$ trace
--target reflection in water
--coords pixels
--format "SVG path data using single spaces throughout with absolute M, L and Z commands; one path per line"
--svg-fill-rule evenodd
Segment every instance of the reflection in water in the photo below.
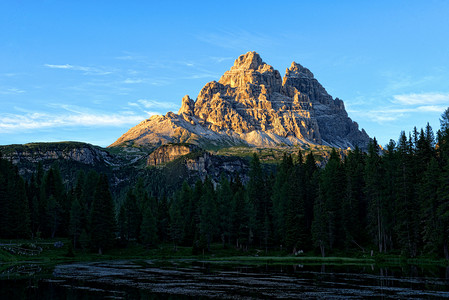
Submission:
M 379 268 L 373 265 L 360 266 L 334 265 L 273 265 L 265 264 L 258 266 L 235 265 L 224 262 L 220 264 L 182 260 L 175 260 L 170 262 L 140 261 L 113 261 L 69 264 L 56 266 L 50 275 L 9 276 L 0 275 L 0 290 L 2 299 L 95 299 L 102 298 L 125 299 L 193 299 L 223 298 L 234 299 L 274 298 L 309 299 L 324 298 L 343 299 L 380 298 L 415 299 L 442 298 L 449 297 L 449 289 L 448 280 L 449 268 L 425 268 L 414 266 L 399 268 Z M 27 267 L 19 267 L 20 270 Z

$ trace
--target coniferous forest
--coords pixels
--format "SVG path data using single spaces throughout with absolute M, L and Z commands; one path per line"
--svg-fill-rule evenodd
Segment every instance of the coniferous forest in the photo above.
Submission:
M 140 180 L 126 192 L 123 201 L 117 201 L 111 193 L 107 176 L 91 171 L 87 173 L 80 171 L 72 184 L 63 184 L 57 164 L 45 172 L 40 164 L 30 180 L 23 179 L 14 165 L 5 159 L 0 159 L 0 239 L 70 237 L 74 247 L 101 253 L 119 244 L 123 245 L 130 241 L 136 241 L 147 247 L 171 243 L 173 247 L 190 246 L 194 255 L 209 250 L 213 243 L 242 250 L 258 249 L 262 251 L 281 250 L 292 254 L 301 251 L 314 252 L 322 256 L 356 251 L 399 254 L 407 257 L 430 256 L 449 259 L 449 108 L 441 116 L 441 127 L 435 135 L 429 123 L 425 128 L 408 133 L 401 132 L 398 141 L 391 140 L 383 150 L 373 138 L 366 152 L 354 148 L 345 156 L 334 150 L 324 168 L 318 168 L 313 154 L 285 155 L 275 172 L 263 165 L 256 154 L 252 157 L 248 183 L 243 184 L 238 174 L 230 179 L 223 176 L 217 184 L 208 178 L 190 185 L 186 182 L 173 194 L 155 196 L 150 187 Z

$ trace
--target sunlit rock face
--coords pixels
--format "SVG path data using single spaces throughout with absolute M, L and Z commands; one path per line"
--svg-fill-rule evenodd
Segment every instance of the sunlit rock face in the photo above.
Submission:
M 220 80 L 207 83 L 202 89 L 195 101 L 188 96 L 183 96 L 181 108 L 177 114 L 170 112 L 163 116 L 154 116 L 133 127 L 110 146 L 128 145 L 132 144 L 138 146 L 188 142 L 205 147 L 222 147 L 236 145 L 245 145 L 261 147 L 270 147 L 282 145 L 324 144 L 341 148 L 356 147 L 366 148 L 369 138 L 364 130 L 360 131 L 357 124 L 348 117 L 342 100 L 332 98 L 315 78 L 311 71 L 297 63 L 293 62 L 283 78 L 278 71 L 264 62 L 256 52 L 249 52 L 237 58 L 230 70 L 224 73 Z
M 190 144 L 167 144 L 158 148 L 149 155 L 147 161 L 147 165 L 154 166 L 172 161 L 180 157 L 190 153 L 194 151 L 198 151 L 200 149 L 194 145 Z

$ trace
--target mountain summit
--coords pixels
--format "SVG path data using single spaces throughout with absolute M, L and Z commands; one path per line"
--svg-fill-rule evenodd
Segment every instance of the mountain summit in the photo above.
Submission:
M 165 116 L 156 115 L 140 123 L 121 136 L 112 146 L 156 146 L 169 143 L 194 143 L 206 148 L 242 145 L 265 147 L 285 145 L 321 144 L 341 148 L 356 147 L 366 148 L 370 138 L 364 130 L 359 130 L 358 125 L 349 118 L 342 100 L 332 97 L 316 79 L 311 71 L 297 63 L 293 62 L 282 78 L 279 72 L 263 61 L 257 52 L 249 52 L 236 59 L 231 69 L 223 74 L 219 81 L 209 82 L 203 87 L 195 101 L 187 95 L 183 97 L 181 107 L 177 114 L 169 111 Z

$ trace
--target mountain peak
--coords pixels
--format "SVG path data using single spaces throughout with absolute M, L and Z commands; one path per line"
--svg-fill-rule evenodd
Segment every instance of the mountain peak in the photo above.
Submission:
M 220 84 L 234 88 L 246 88 L 247 84 L 259 85 L 257 86 L 263 85 L 271 91 L 278 92 L 282 85 L 282 79 L 278 71 L 271 66 L 263 62 L 259 54 L 255 50 L 239 56 L 235 61 L 234 66 L 232 66 L 230 70 L 225 72 L 219 81 Z
M 194 111 L 195 102 L 187 95 L 185 95 L 182 99 L 182 103 L 181 107 L 178 112 L 179 115 L 183 113 L 187 115 L 193 115 Z
M 170 112 L 165 115 L 150 119 L 132 128 L 112 145 L 157 145 L 169 143 L 191 143 L 201 145 L 206 148 L 242 145 L 265 147 L 284 145 L 320 144 L 343 148 L 358 146 L 363 149 L 368 145 L 369 137 L 364 131 L 360 131 L 357 124 L 348 117 L 342 101 L 329 95 L 310 70 L 295 62 L 287 70 L 283 81 L 278 71 L 263 61 L 257 52 L 252 51 L 239 56 L 232 67 L 222 75 L 219 81 L 211 81 L 204 86 L 195 101 L 187 96 L 183 96 L 181 108 L 177 114 Z
M 241 69 L 253 70 L 257 70 L 260 66 L 264 64 L 260 56 L 257 52 L 253 51 L 250 51 L 245 54 L 241 55 L 235 60 L 234 64 L 234 68 Z
M 308 69 L 299 64 L 294 61 L 291 64 L 290 68 L 286 69 L 286 75 L 287 77 L 298 78 L 307 78 L 311 79 L 315 77 L 314 76 L 312 72 Z

